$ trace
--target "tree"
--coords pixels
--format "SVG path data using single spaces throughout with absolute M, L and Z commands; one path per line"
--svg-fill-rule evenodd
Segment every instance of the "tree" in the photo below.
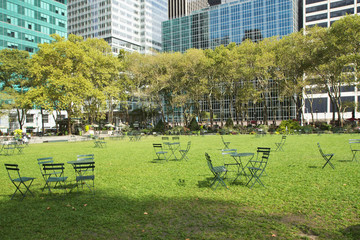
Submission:
M 75 117 L 81 117 L 82 113 L 82 108 L 85 104 L 85 99 L 87 99 L 94 87 L 87 77 L 88 67 L 87 62 L 92 61 L 87 52 L 81 46 L 82 38 L 74 35 L 69 35 L 68 41 L 56 34 L 51 36 L 55 39 L 50 44 L 46 43 L 39 45 L 39 50 L 32 58 L 30 70 L 33 80 L 34 93 L 44 96 L 43 106 L 51 113 L 55 108 L 66 110 L 68 114 L 68 121 L 67 123 L 68 133 L 71 134 L 71 119 Z
M 24 123 L 27 111 L 33 107 L 31 100 L 27 97 L 27 93 L 30 86 L 29 72 L 29 53 L 25 51 L 21 51 L 16 49 L 4 49 L 0 51 L 0 80 L 2 84 L 1 87 L 1 108 L 9 110 L 12 109 L 16 109 L 17 115 L 17 119 L 21 129 Z

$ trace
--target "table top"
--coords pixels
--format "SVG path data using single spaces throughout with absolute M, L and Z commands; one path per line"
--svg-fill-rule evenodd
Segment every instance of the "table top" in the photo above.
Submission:
M 240 157 L 253 156 L 254 154 L 255 153 L 246 152 L 248 153 L 244 152 L 246 153 L 236 153 L 230 154 L 235 157 Z

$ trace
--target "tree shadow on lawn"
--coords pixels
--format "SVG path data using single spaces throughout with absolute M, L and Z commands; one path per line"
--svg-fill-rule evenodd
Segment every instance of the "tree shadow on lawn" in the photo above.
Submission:
M 318 224 L 313 222 L 302 215 L 285 215 L 281 213 L 269 214 L 261 212 L 250 206 L 238 205 L 229 201 L 221 201 L 199 197 L 187 198 L 163 198 L 154 196 L 130 197 L 122 196 L 121 194 L 109 196 L 105 193 L 97 191 L 95 198 L 82 194 L 70 195 L 65 200 L 50 201 L 46 198 L 42 199 L 37 197 L 27 199 L 21 202 L 17 201 L 5 201 L 0 208 L 0 230 L 3 239 L 58 239 L 188 239 L 275 239 L 299 239 L 303 237 L 316 236 L 326 239 L 340 239 L 340 234 L 320 226 L 328 226 L 322 223 Z M 347 230 L 343 234 L 353 240 L 360 232 Z
M 64 238 L 70 239 L 187 239 L 269 239 L 275 236 L 281 239 L 298 239 L 303 236 L 313 236 L 319 235 L 328 239 L 336 239 L 341 236 L 316 226 L 301 215 L 266 214 L 260 213 L 251 207 L 239 206 L 234 203 L 203 198 L 162 198 L 154 196 L 140 197 L 127 197 L 120 194 L 109 196 L 104 192 L 98 190 L 93 198 L 89 193 L 84 194 L 78 193 L 68 195 L 65 199 L 53 200 L 52 196 L 38 197 L 28 197 L 21 201 L 5 201 L 0 207 L 0 231 L 5 239 L 14 239 L 21 236 L 30 239 Z M 350 227 L 342 233 L 350 239 L 358 239 L 359 233 L 357 226 L 354 230 Z M 208 187 L 212 178 L 206 178 L 198 187 Z M 46 230 L 42 228 L 46 225 Z

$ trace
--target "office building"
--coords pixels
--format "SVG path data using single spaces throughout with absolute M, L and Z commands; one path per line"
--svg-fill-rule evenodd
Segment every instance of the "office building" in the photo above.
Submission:
M 209 48 L 213 49 L 220 45 L 227 45 L 232 42 L 239 44 L 246 39 L 250 39 L 255 42 L 273 36 L 284 36 L 292 33 L 298 31 L 298 0 L 239 0 L 235 1 L 221 1 L 226 3 L 220 5 L 216 5 L 193 12 L 189 15 L 163 22 L 163 49 L 167 52 L 184 52 L 188 49 L 193 48 L 205 49 Z M 270 121 L 296 118 L 296 108 L 291 99 L 286 99 L 281 102 L 276 94 L 267 96 L 268 108 L 268 116 Z M 262 103 L 249 103 L 248 116 L 248 120 L 257 122 L 261 120 L 263 116 L 263 107 Z M 174 110 L 175 114 L 167 116 L 167 121 L 172 123 L 172 116 L 174 116 L 174 122 L 182 122 L 181 108 Z M 220 102 L 213 98 L 213 104 L 212 108 L 216 116 L 221 116 Z M 231 116 L 236 116 L 235 109 L 232 109 L 233 115 L 227 108 L 224 113 L 225 119 Z M 201 101 L 201 111 L 209 112 L 209 106 L 207 106 L 206 101 Z M 226 96 L 222 101 L 227 107 L 232 99 Z M 273 91 L 276 92 L 276 84 L 273 85 Z M 215 119 L 215 121 L 220 121 L 220 119 Z
M 358 14 L 360 11 L 360 0 L 342 0 L 338 1 L 330 0 L 304 0 L 303 7 L 303 24 L 304 28 L 309 27 L 316 25 L 323 27 L 330 27 L 332 24 L 334 22 L 343 16 L 347 14 Z
M 49 42 L 53 39 L 48 35 L 56 33 L 66 38 L 67 34 L 67 15 L 66 0 L 0 0 L 0 49 L 9 48 L 28 51 L 30 54 L 35 53 L 38 49 L 37 44 L 42 43 Z
M 240 0 L 214 6 L 193 12 L 188 16 L 170 20 L 163 22 L 163 51 L 183 52 L 190 48 L 214 48 L 220 45 L 227 45 L 232 42 L 240 43 L 245 39 L 249 38 L 256 41 L 273 36 L 282 36 L 287 35 L 298 30 L 298 0 L 275 0 L 271 1 L 259 0 Z
M 360 14 L 360 0 L 343 0 L 339 1 L 329 0 L 304 0 L 303 5 L 303 24 L 305 29 L 317 25 L 321 27 L 330 27 L 335 21 L 348 14 Z M 331 101 L 327 93 L 322 91 L 316 90 L 316 86 L 307 86 L 304 96 L 305 103 L 303 109 L 305 122 L 310 123 L 314 120 L 315 121 L 331 122 L 333 118 L 333 114 L 336 108 Z M 341 89 L 341 102 L 355 103 L 356 106 L 360 101 L 360 93 L 358 88 L 354 86 L 343 86 Z M 360 118 L 360 113 L 352 107 L 348 107 L 343 114 L 343 119 Z M 312 115 L 310 109 L 312 109 L 313 114 Z
M 113 53 L 117 54 L 121 48 L 127 51 L 137 51 L 143 53 L 150 53 L 154 50 L 161 51 L 161 22 L 167 19 L 167 4 L 166 0 L 134 0 L 130 1 L 126 0 L 85 0 L 68 0 L 68 33 L 79 35 L 85 38 L 102 38 L 111 45 Z
M 168 0 L 168 17 L 169 19 L 173 19 L 185 16 L 187 16 L 193 12 L 193 11 L 198 10 L 205 8 L 209 6 L 208 0 Z

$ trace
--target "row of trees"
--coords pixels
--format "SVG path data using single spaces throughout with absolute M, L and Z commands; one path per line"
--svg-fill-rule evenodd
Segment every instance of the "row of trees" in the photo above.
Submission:
M 341 100 L 341 87 L 345 85 L 357 85 L 358 81 L 360 35 L 360 16 L 352 15 L 343 18 L 333 24 L 331 28 L 314 27 L 280 38 L 268 38 L 256 43 L 246 40 L 239 45 L 233 43 L 227 46 L 220 46 L 212 50 L 190 49 L 183 54 L 179 53 L 164 53 L 151 56 L 140 55 L 135 53 L 127 56 L 128 61 L 126 68 L 132 75 L 134 83 L 144 96 L 151 96 L 149 101 L 161 106 L 161 110 L 165 108 L 172 110 L 181 107 L 186 125 L 193 114 L 201 118 L 200 101 L 205 99 L 209 108 L 211 125 L 213 117 L 212 100 L 220 100 L 220 119 L 223 123 L 224 101 L 225 97 L 230 98 L 229 111 L 232 117 L 242 121 L 247 119 L 249 102 L 260 103 L 263 108 L 263 122 L 268 125 L 268 116 L 269 98 L 275 95 L 283 100 L 291 99 L 296 103 L 297 115 L 299 121 L 303 115 L 304 93 L 308 95 L 310 103 L 312 100 L 311 96 L 315 92 L 326 91 L 335 109 L 332 120 L 337 120 L 338 124 L 342 124 L 342 113 L 349 105 Z M 272 86 L 276 86 L 279 92 L 274 92 Z M 304 88 L 309 85 L 314 86 L 304 91 Z M 310 109 L 314 121 L 312 103 Z M 235 109 L 233 117 L 231 109 Z M 165 112 L 161 112 L 163 119 Z
M 68 114 L 68 132 L 71 133 L 70 124 L 72 118 L 87 118 L 90 124 L 108 115 L 108 122 L 112 122 L 113 108 L 130 96 L 138 96 L 145 100 L 143 106 L 147 112 L 154 113 L 154 109 L 160 110 L 163 121 L 165 120 L 164 107 L 171 113 L 173 109 L 181 107 L 185 125 L 194 116 L 201 117 L 200 101 L 206 100 L 210 109 L 210 120 L 212 126 L 214 116 L 211 101 L 231 97 L 229 108 L 235 109 L 235 115 L 230 118 L 247 119 L 249 102 L 261 103 L 263 107 L 263 123 L 268 124 L 268 104 L 266 97 L 273 94 L 270 85 L 275 83 L 280 91 L 279 98 L 292 98 L 297 103 L 298 119 L 302 116 L 303 91 L 306 86 L 314 84 L 319 88 L 326 90 L 337 111 L 337 119 L 341 124 L 341 113 L 346 106 L 341 100 L 341 86 L 357 84 L 360 55 L 360 15 L 347 16 L 336 22 L 328 29 L 314 27 L 304 32 L 299 32 L 280 38 L 269 38 L 256 43 L 247 40 L 239 45 L 233 44 L 205 50 L 190 49 L 184 53 L 160 53 L 153 55 L 143 55 L 136 53 L 122 53 L 117 57 L 112 55 L 110 47 L 105 41 L 97 39 L 84 40 L 80 37 L 72 35 L 65 39 L 53 34 L 54 42 L 39 44 L 39 51 L 30 58 L 27 52 L 5 49 L 0 52 L 0 80 L 3 84 L 1 93 L 2 99 L 0 108 L 5 109 L 16 109 L 18 113 L 18 120 L 21 128 L 27 111 L 35 106 L 50 112 L 66 110 Z M 223 100 L 220 107 L 224 111 Z

